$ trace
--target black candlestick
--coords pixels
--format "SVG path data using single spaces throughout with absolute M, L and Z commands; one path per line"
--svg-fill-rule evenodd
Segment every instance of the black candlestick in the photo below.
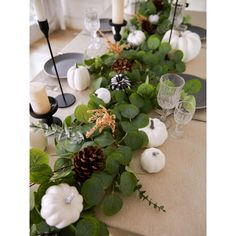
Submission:
M 175 18 L 178 4 L 178 0 L 176 0 L 175 5 L 175 7 L 172 21 L 171 30 L 169 38 L 169 44 L 171 41 L 172 33 L 174 25 Z M 172 2 L 171 3 L 172 5 Z
M 48 124 L 46 125 L 51 126 L 53 123 L 58 125 L 61 126 L 62 126 L 62 122 L 59 118 L 55 117 L 53 117 L 53 113 L 54 115 L 58 109 L 58 107 L 57 100 L 55 98 L 48 96 L 48 97 L 51 107 L 50 111 L 45 114 L 38 114 L 33 111 L 31 104 L 30 105 L 30 115 L 35 118 L 40 119 L 42 119 L 42 122 Z
M 76 99 L 74 95 L 68 93 L 64 93 L 62 87 L 58 73 L 55 61 L 50 44 L 49 39 L 48 33 L 49 31 L 49 25 L 47 20 L 43 21 L 38 21 L 39 27 L 40 29 L 43 33 L 45 37 L 46 38 L 50 53 L 52 61 L 53 61 L 53 65 L 56 73 L 56 75 L 59 85 L 61 91 L 61 95 L 57 96 L 56 98 L 58 105 L 59 108 L 65 108 L 70 106 L 74 104 Z
M 121 27 L 125 26 L 127 23 L 127 22 L 125 19 L 122 24 L 115 24 L 111 21 L 113 20 L 109 20 L 109 25 L 114 26 L 115 30 L 114 38 L 116 42 L 120 41 L 121 37 L 120 33 Z

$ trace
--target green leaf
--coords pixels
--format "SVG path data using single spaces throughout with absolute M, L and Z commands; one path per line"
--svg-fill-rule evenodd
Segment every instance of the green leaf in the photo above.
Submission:
M 127 97 L 125 92 L 121 90 L 115 90 L 111 92 L 112 96 L 116 101 L 116 102 L 121 103 L 121 102 L 125 102 L 127 101 Z
M 184 91 L 189 94 L 195 94 L 199 92 L 201 88 L 201 83 L 199 79 L 192 79 L 188 81 L 187 81 L 184 86 Z
M 102 222 L 100 222 L 100 231 L 99 236 L 109 236 L 109 232 L 107 228 L 106 224 L 105 224 Z
M 104 214 L 108 216 L 110 216 L 114 215 L 118 212 L 119 212 L 122 207 L 123 203 L 121 198 L 116 194 L 111 194 L 107 196 L 106 196 L 103 201 L 101 206 Z
M 83 123 L 88 123 L 89 118 L 93 115 L 87 111 L 89 110 L 87 105 L 82 104 L 82 105 L 77 106 L 75 110 L 74 114 L 77 120 Z
M 105 171 L 100 171 L 102 172 L 96 172 L 92 174 L 92 177 L 94 177 L 98 178 L 101 182 L 104 189 L 106 189 L 111 185 L 113 180 L 113 176 L 109 174 L 109 173 Z
M 117 174 L 119 170 L 119 166 L 120 166 L 119 162 L 114 158 L 114 154 L 112 154 L 108 156 L 106 160 L 106 167 L 105 171 L 106 170 L 111 174 Z
M 183 63 L 185 62 L 178 62 L 176 65 L 176 69 L 178 73 L 181 73 L 185 71 L 186 67 L 187 66 Z
M 143 141 L 142 148 L 146 147 L 148 145 L 149 141 L 147 134 L 143 131 L 139 131 L 141 138 L 142 136 Z
M 173 54 L 172 53 L 170 57 L 172 61 L 173 60 L 176 62 L 180 62 L 183 58 L 183 52 L 180 50 L 176 50 Z
M 98 220 L 96 218 L 92 217 L 86 217 L 78 222 L 76 226 L 77 232 L 79 236 L 101 236 L 99 235 L 100 229 L 100 224 Z
M 144 105 L 144 101 L 142 97 L 136 93 L 132 93 L 129 98 L 129 99 L 131 103 L 132 104 L 138 107 L 139 108 L 140 108 Z
M 62 236 L 75 236 L 79 235 L 77 233 L 76 227 L 72 225 L 67 226 L 66 228 L 64 228 L 61 230 L 60 231 L 59 235 Z
M 131 104 L 121 104 L 119 107 L 119 109 L 121 113 L 121 115 L 125 118 L 131 119 L 135 117 L 139 112 L 138 106 L 137 108 L 135 105 Z
M 159 48 L 159 51 L 162 53 L 166 54 L 170 52 L 171 50 L 171 46 L 168 42 L 165 42 L 161 43 L 161 44 Z
M 30 151 L 30 168 L 32 168 L 39 165 L 44 164 L 48 164 L 49 160 L 48 162 L 48 154 L 41 150 L 42 149 L 35 148 L 31 148 Z
M 137 130 L 137 127 L 133 125 L 133 124 L 128 121 L 121 121 L 120 123 L 122 128 L 124 132 L 128 132 Z
M 84 200 L 90 205 L 97 205 L 102 199 L 105 193 L 103 189 L 102 183 L 101 182 L 98 178 L 92 177 L 91 177 L 83 183 L 81 190 L 81 194 L 82 194 Z
M 98 105 L 106 106 L 106 105 L 102 99 L 98 98 L 95 94 L 92 94 L 88 97 L 90 97 L 90 101 L 94 102 L 97 106 L 98 107 L 100 106 Z
M 150 36 L 149 37 L 147 40 L 147 44 L 149 49 L 154 50 L 158 48 L 160 44 L 160 40 L 157 35 L 154 35 L 154 34 Z
M 122 173 L 120 179 L 120 189 L 121 191 L 124 195 L 129 196 L 135 191 L 135 188 L 137 184 L 137 179 L 134 174 L 126 171 Z
M 114 141 L 113 137 L 110 132 L 105 131 L 104 133 L 103 131 L 103 134 L 95 138 L 94 141 L 96 143 L 101 147 L 105 147 L 110 145 L 115 142 Z
M 64 147 L 67 151 L 71 153 L 75 153 L 79 151 L 81 148 L 81 144 L 76 143 L 72 142 L 69 140 L 65 140 L 63 143 Z
M 142 128 L 148 125 L 149 121 L 149 116 L 147 114 L 141 113 L 137 116 L 136 116 L 132 122 L 132 123 L 135 127 L 139 129 L 140 128 Z
M 124 139 L 125 144 L 131 148 L 133 150 L 135 150 L 141 148 L 143 145 L 143 137 L 141 136 L 140 135 L 139 131 L 131 131 L 130 133 L 129 131 Z
M 155 89 L 153 85 L 145 83 L 144 83 L 140 85 L 139 86 L 137 90 L 137 93 L 143 97 L 146 98 L 151 98 L 153 95 L 155 91 Z M 145 102 L 144 107 L 146 104 L 146 99 Z
M 30 182 L 32 183 L 41 184 L 47 181 L 51 178 L 53 174 L 51 169 L 47 164 L 43 164 L 41 165 L 35 166 L 30 168 Z
M 151 101 L 149 99 L 145 99 L 145 105 L 139 110 L 142 112 L 147 114 L 148 113 L 152 111 L 153 107 Z
M 195 109 L 196 105 L 196 101 L 194 96 L 192 95 L 187 95 L 189 96 L 185 96 L 183 100 L 184 101 L 189 102 L 187 103 L 183 103 L 183 107 L 189 112 L 193 112 Z
M 37 224 L 43 221 L 43 220 L 39 213 L 36 209 L 37 208 L 32 208 L 34 209 L 30 211 L 30 225 L 35 224 Z
M 119 153 L 123 154 L 122 155 L 118 161 L 123 165 L 128 165 L 130 162 L 132 158 L 132 149 L 130 147 L 121 145 L 114 151 Z

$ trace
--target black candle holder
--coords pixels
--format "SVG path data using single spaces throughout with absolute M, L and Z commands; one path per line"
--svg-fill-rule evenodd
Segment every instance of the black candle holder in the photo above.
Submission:
M 125 19 L 122 24 L 114 24 L 111 19 L 109 21 L 109 25 L 113 26 L 115 30 L 114 38 L 116 42 L 120 41 L 121 37 L 120 31 L 123 26 L 127 25 L 127 21 Z
M 47 124 L 49 126 L 53 125 L 51 124 L 55 124 L 61 126 L 62 126 L 62 121 L 57 117 L 53 117 L 53 113 L 54 115 L 58 109 L 58 107 L 57 100 L 55 98 L 48 96 L 49 101 L 51 105 L 51 107 L 50 111 L 45 114 L 38 114 L 33 111 L 31 104 L 30 105 L 30 115 L 35 118 L 40 119 L 42 119 L 42 122 Z
M 61 93 L 62 94 L 56 97 L 56 98 L 58 105 L 59 108 L 65 108 L 70 106 L 74 104 L 76 99 L 74 95 L 68 93 L 64 93 L 62 87 L 57 69 L 55 61 L 50 44 L 49 39 L 48 33 L 49 31 L 49 25 L 47 20 L 43 21 L 38 21 L 39 27 L 41 31 L 42 31 L 45 37 L 46 38 L 50 53 L 53 64 L 56 74 L 56 75 L 60 89 Z

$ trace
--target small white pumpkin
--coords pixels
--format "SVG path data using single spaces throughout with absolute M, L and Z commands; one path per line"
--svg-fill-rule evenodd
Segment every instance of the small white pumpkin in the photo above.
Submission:
M 95 93 L 97 97 L 103 100 L 105 104 L 108 104 L 110 102 L 111 98 L 111 94 L 109 90 L 105 88 L 100 88 L 96 90 Z
M 60 183 L 62 184 L 52 186 L 48 188 L 46 192 L 41 201 L 41 215 L 46 221 L 48 225 L 56 227 L 60 229 L 65 227 L 73 223 L 79 219 L 81 211 L 83 210 L 83 197 L 79 193 L 76 188 L 65 183 Z
M 159 15 L 157 14 L 153 14 L 155 15 L 150 15 L 148 18 L 148 19 L 150 23 L 155 24 L 157 23 L 159 19 Z
M 192 60 L 197 57 L 200 52 L 201 48 L 201 40 L 199 35 L 188 30 L 184 31 L 180 31 L 174 30 L 173 29 L 170 43 L 172 47 L 173 52 L 174 51 L 178 49 L 182 51 L 183 51 L 184 56 L 183 57 L 183 62 L 187 62 Z M 166 32 L 162 40 L 162 42 L 169 42 L 169 39 L 171 30 L 170 30 Z
M 168 136 L 168 133 L 165 125 L 163 122 L 156 118 L 149 118 L 149 123 L 146 127 L 138 129 L 141 131 L 143 131 L 147 134 L 149 141 L 147 147 L 157 147 L 162 145 L 166 140 Z
M 140 162 L 143 169 L 149 173 L 156 173 L 163 169 L 165 166 L 165 157 L 164 153 L 160 150 L 156 148 L 148 148 L 150 149 L 146 149 L 141 155 L 141 157 Z
M 43 130 L 41 129 L 35 129 L 31 128 L 30 131 L 30 147 L 33 148 L 38 148 L 44 151 L 46 148 L 48 144 L 48 141 L 46 135 L 45 135 Z
M 140 30 L 135 30 L 131 32 L 130 32 L 127 39 L 128 43 L 134 46 L 138 46 L 144 42 L 146 38 L 145 33 Z
M 67 80 L 68 84 L 72 89 L 80 91 L 84 90 L 90 86 L 90 76 L 87 68 L 84 66 L 79 65 L 77 68 L 75 65 L 70 68 L 69 69 L 67 73 Z

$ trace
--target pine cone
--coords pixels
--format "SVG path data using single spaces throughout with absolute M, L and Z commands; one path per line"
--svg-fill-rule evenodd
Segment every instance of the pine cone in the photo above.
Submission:
M 156 7 L 157 12 L 159 12 L 163 10 L 163 6 L 164 6 L 163 0 L 154 0 L 153 2 Z
M 128 88 L 130 88 L 131 85 L 129 80 L 128 77 L 123 74 L 118 74 L 114 76 L 111 80 L 111 89 L 114 90 L 124 90 Z
M 86 147 L 82 150 L 77 153 L 74 158 L 74 169 L 76 173 L 76 177 L 79 182 L 83 182 L 91 176 L 94 172 L 99 170 L 103 168 L 104 166 L 104 156 L 103 152 L 100 148 L 92 146 L 87 146 L 89 147 Z
M 132 66 L 132 64 L 128 61 L 130 60 L 123 58 L 119 58 L 121 59 L 118 59 L 114 62 L 112 66 L 112 70 L 119 74 L 124 72 L 125 71 L 130 71 Z
M 156 29 L 154 25 L 149 22 L 148 20 L 144 20 L 143 22 L 142 20 L 142 29 L 147 32 L 151 34 L 155 33 L 155 29 Z

